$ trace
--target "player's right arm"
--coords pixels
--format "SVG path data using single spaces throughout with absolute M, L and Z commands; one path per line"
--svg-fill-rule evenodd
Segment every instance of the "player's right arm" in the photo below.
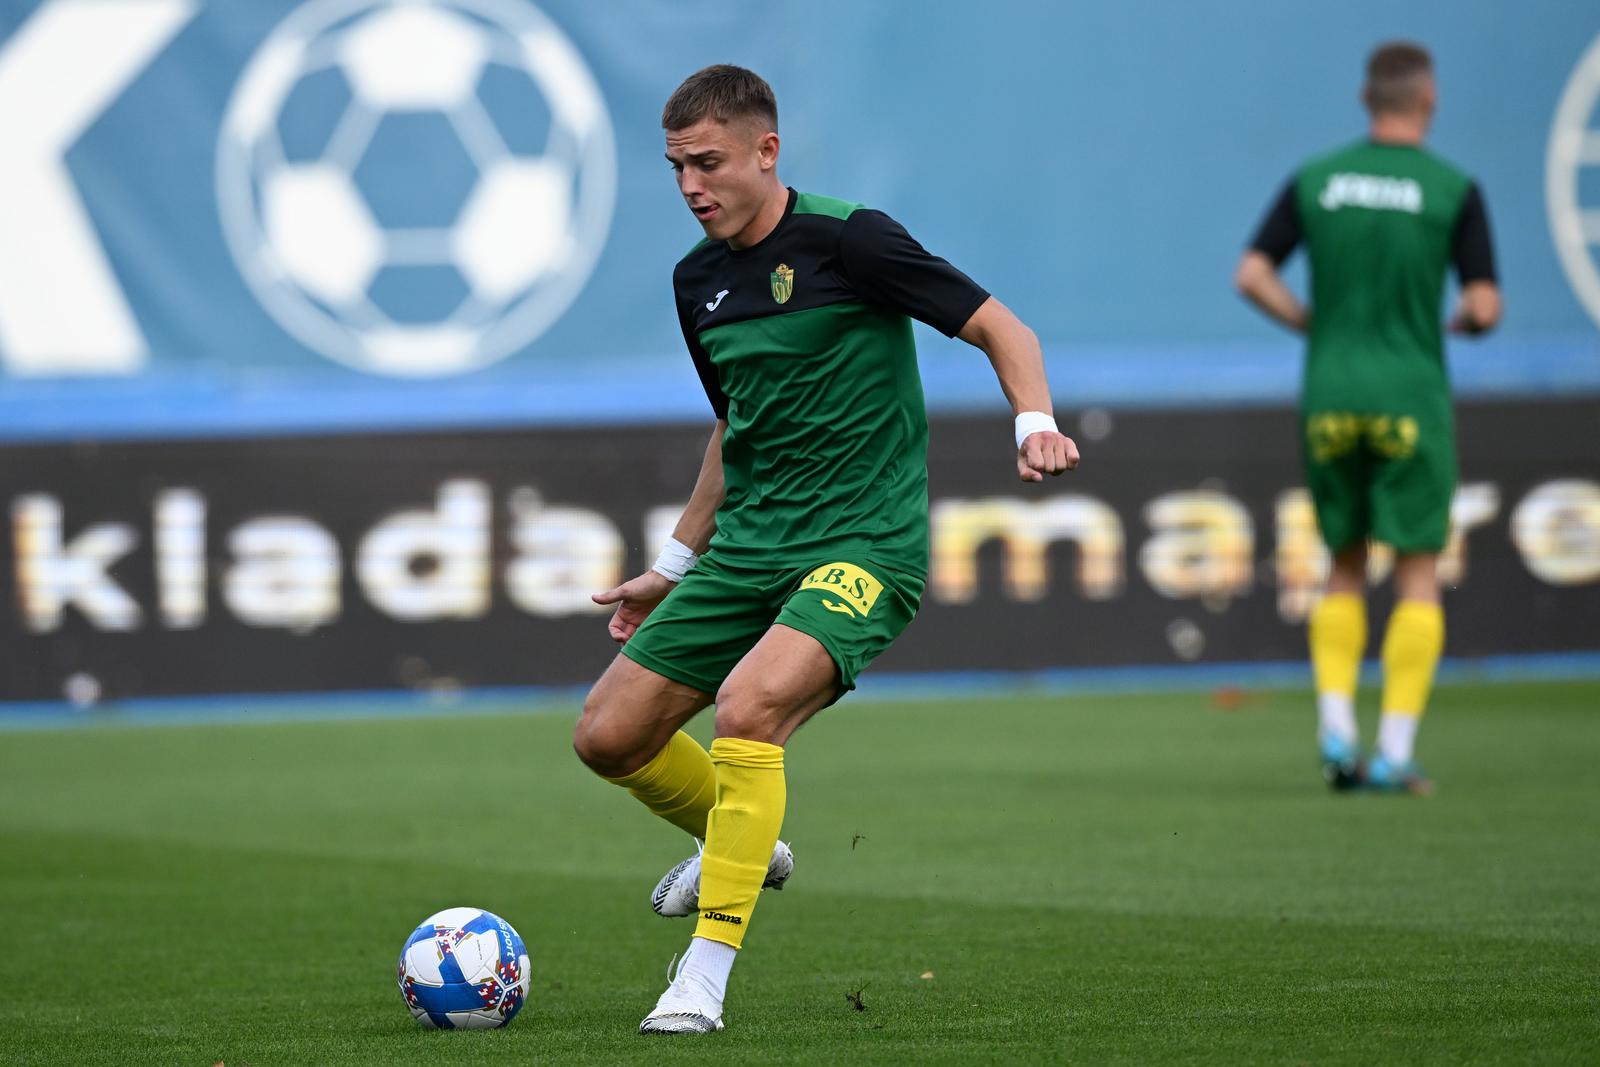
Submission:
M 1278 269 L 1301 240 L 1302 234 L 1294 182 L 1292 178 L 1286 185 L 1242 257 L 1236 270 L 1235 283 L 1239 292 L 1267 316 L 1296 332 L 1305 332 L 1309 325 L 1309 311 L 1281 279 Z
M 689 501 L 673 532 L 673 538 L 697 555 L 705 553 L 716 530 L 715 514 L 725 495 L 721 449 L 721 443 L 727 427 L 726 419 L 718 419 L 707 446 L 699 475 Z M 618 605 L 607 627 L 612 638 L 622 644 L 631 638 L 650 613 L 676 586 L 676 581 L 653 568 L 645 573 L 591 598 L 599 605 Z
M 716 530 L 716 512 L 725 498 L 725 487 L 722 460 L 721 444 L 728 425 L 726 419 L 718 419 L 706 448 L 702 464 L 691 498 L 674 530 L 673 537 L 698 555 L 705 553 Z

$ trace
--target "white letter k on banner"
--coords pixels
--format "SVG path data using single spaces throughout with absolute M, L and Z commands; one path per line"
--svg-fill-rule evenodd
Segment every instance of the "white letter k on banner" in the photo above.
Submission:
M 196 0 L 53 0 L 36 11 L 0 49 L 0 358 L 12 374 L 123 374 L 137 371 L 146 353 L 145 343 L 65 165 L 65 153 L 198 10 Z

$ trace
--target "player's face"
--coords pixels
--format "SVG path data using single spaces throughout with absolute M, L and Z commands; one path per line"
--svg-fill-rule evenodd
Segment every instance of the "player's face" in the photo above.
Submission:
M 755 123 L 740 121 L 726 123 L 706 118 L 688 128 L 666 132 L 666 155 L 673 168 L 681 194 L 709 238 L 716 240 L 734 240 L 754 224 L 771 191 L 771 177 L 778 155 L 778 136 Z

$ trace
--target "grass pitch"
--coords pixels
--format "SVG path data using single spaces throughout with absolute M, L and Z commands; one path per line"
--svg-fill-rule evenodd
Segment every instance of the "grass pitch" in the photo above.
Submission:
M 648 912 L 647 892 L 690 843 L 584 770 L 569 753 L 570 714 L 0 732 L 0 900 L 9 933 L 0 994 L 0 1064 L 614 1064 L 619 1063 L 1600 1063 L 1600 685 L 1568 683 L 1441 688 L 1420 745 L 1440 789 L 1432 799 L 1330 795 L 1317 778 L 1305 695 L 1269 692 L 1222 711 L 1207 694 L 1001 698 L 981 702 L 845 703 L 800 732 L 790 749 L 788 823 L 799 866 L 786 892 L 764 895 L 732 986 L 725 1033 L 702 1039 L 644 1039 L 634 1033 L 692 928 Z M 536 974 L 528 1006 L 507 1030 L 424 1032 L 406 1014 L 392 979 L 400 942 L 425 915 L 458 903 L 489 908 L 510 920 L 526 939 Z

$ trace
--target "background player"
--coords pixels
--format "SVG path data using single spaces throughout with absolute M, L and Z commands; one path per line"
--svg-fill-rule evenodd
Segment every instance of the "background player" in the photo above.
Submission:
M 1449 324 L 1453 331 L 1480 335 L 1498 323 L 1501 307 L 1485 205 L 1476 182 L 1422 147 L 1437 102 L 1430 55 L 1416 44 L 1397 42 L 1379 46 L 1369 57 L 1362 99 L 1371 117 L 1369 138 L 1302 165 L 1287 184 L 1242 258 L 1236 275 L 1239 291 L 1270 317 L 1309 336 L 1302 393 L 1302 455 L 1321 534 L 1333 557 L 1324 595 L 1310 618 L 1309 639 L 1318 702 L 1320 755 L 1330 783 L 1425 792 L 1429 787 L 1413 759 L 1414 740 L 1445 637 L 1436 562 L 1447 536 L 1457 465 L 1440 312 L 1447 268 L 1453 262 L 1461 285 L 1460 303 Z M 1353 704 L 1367 632 L 1364 596 L 1368 538 L 1394 547 L 1396 603 L 1384 637 L 1382 715 L 1375 758 L 1361 766 Z M 1306 308 L 1280 280 L 1276 268 L 1303 241 L 1309 256 L 1311 300 Z
M 1015 460 L 1024 482 L 1076 467 L 1076 446 L 1056 430 L 1039 344 L 1031 330 L 962 273 L 926 251 L 887 215 L 839 200 L 796 193 L 778 179 L 777 105 L 768 84 L 747 69 L 714 65 L 686 79 L 664 108 L 667 153 L 684 200 L 707 234 L 674 270 L 674 285 L 682 330 L 717 420 L 695 489 L 666 551 L 652 570 L 594 599 L 618 606 L 609 630 L 625 647 L 587 699 L 573 742 L 581 759 L 599 774 L 627 788 L 654 813 L 705 841 L 704 852 L 668 872 L 651 901 L 660 914 L 700 913 L 695 935 L 673 982 L 641 1026 L 641 1032 L 704 1032 L 720 1028 L 727 977 L 763 884 L 781 885 L 793 863 L 777 839 L 786 806 L 783 745 L 804 721 L 854 686 L 856 674 L 901 632 L 916 610 L 927 573 L 926 423 L 909 315 L 985 350 L 1017 415 Z M 715 699 L 715 739 L 709 754 L 679 728 Z

